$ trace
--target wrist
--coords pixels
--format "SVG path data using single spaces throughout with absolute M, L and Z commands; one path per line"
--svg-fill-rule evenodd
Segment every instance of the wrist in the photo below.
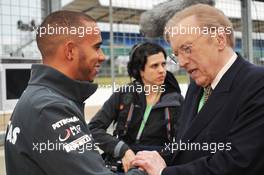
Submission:
M 122 141 L 123 143 L 119 151 L 119 155 L 118 153 L 116 157 L 123 158 L 125 155 L 126 152 L 128 152 L 126 151 L 130 149 L 129 146 Z

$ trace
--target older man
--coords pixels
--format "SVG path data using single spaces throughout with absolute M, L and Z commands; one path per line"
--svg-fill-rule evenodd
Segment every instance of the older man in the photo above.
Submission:
M 211 6 L 198 4 L 187 8 L 177 13 L 166 25 L 165 34 L 181 67 L 186 69 L 193 81 L 189 87 L 181 116 L 179 134 L 176 142 L 167 144 L 166 149 L 175 152 L 171 165 L 167 166 L 162 158 L 155 152 L 150 152 L 144 151 L 137 154 L 133 164 L 144 169 L 151 175 L 235 175 L 259 175 L 264 173 L 264 141 L 261 136 L 264 132 L 264 68 L 256 66 L 246 61 L 238 54 L 233 51 L 234 45 L 234 33 L 231 22 L 221 11 Z

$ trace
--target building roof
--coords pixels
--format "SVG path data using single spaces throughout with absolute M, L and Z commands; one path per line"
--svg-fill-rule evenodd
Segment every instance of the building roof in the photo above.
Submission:
M 116 24 L 133 24 L 138 25 L 139 23 L 140 15 L 147 10 L 151 8 L 150 6 L 146 6 L 145 0 L 134 0 L 134 3 L 131 3 L 130 0 L 120 0 L 124 5 L 113 5 L 113 22 Z M 83 12 L 91 16 L 98 22 L 109 23 L 109 4 L 104 3 L 103 4 L 104 0 L 74 0 L 62 7 L 65 10 L 69 10 Z M 241 11 L 240 2 L 235 0 L 231 1 L 227 0 L 223 1 L 216 0 L 216 7 L 220 9 L 229 17 L 233 24 L 235 31 L 241 31 Z M 252 18 L 253 32 L 259 33 L 264 33 L 264 14 L 262 10 L 264 7 L 264 0 L 260 0 L 252 2 Z M 167 0 L 155 0 L 152 6 Z M 138 4 L 138 1 L 142 1 L 143 4 Z M 140 9 L 140 5 L 144 6 Z M 125 5 L 130 5 L 131 7 L 127 6 Z M 261 10 L 256 10 L 260 8 Z M 133 4 L 135 7 L 132 7 Z M 135 5 L 139 5 L 137 7 Z

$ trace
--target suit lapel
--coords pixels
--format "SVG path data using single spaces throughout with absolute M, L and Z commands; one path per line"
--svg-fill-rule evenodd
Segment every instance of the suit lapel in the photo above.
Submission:
M 193 105 L 193 107 L 189 106 L 191 110 L 188 111 L 185 106 L 184 112 L 183 116 L 188 116 L 188 120 L 189 119 L 185 125 L 184 133 L 181 135 L 182 140 L 188 140 L 190 141 L 194 139 L 210 122 L 214 117 L 217 112 L 223 107 L 228 97 L 228 94 L 231 93 L 231 87 L 235 77 L 240 69 L 241 67 L 245 62 L 238 53 L 238 58 L 230 68 L 224 75 L 216 87 L 213 91 L 207 102 L 202 108 L 198 114 L 197 113 L 197 108 L 199 101 L 199 95 L 195 94 L 201 92 L 198 87 L 194 88 L 194 93 L 190 93 L 190 96 L 186 97 L 187 101 L 193 101 L 191 95 L 195 95 L 195 102 L 193 103 L 188 103 L 188 105 Z M 193 118 L 193 120 L 190 119 Z
M 214 117 L 217 112 L 222 108 L 225 103 L 225 99 L 226 99 L 228 93 L 215 93 L 213 92 L 207 102 L 202 108 L 198 114 L 196 114 L 194 118 L 191 122 L 187 130 L 184 135 L 183 139 L 185 140 L 185 138 L 189 140 L 190 141 L 196 137 L 207 125 Z
M 199 100 L 201 92 L 202 92 L 202 88 L 196 86 L 194 82 L 192 82 L 189 86 L 186 96 L 186 98 L 191 99 L 193 100 L 184 101 L 183 110 L 184 111 L 185 111 L 183 115 L 183 112 L 180 118 L 180 126 L 178 135 L 177 140 L 181 139 L 184 134 L 189 127 L 192 120 L 196 114 L 195 113 L 195 112 L 197 108 L 197 101 Z

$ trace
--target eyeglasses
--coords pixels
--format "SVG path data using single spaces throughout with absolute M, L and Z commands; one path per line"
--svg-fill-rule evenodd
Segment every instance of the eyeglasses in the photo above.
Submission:
M 177 56 L 176 58 L 175 54 L 171 53 L 173 54 L 168 55 L 171 60 L 176 64 L 179 64 L 177 60 Z
M 192 52 L 192 48 L 194 44 L 202 35 L 199 35 L 198 37 L 191 42 L 187 43 L 189 44 L 184 44 L 181 46 L 176 51 L 175 50 L 173 54 L 169 55 L 170 58 L 177 64 L 178 64 L 177 58 L 179 54 L 180 54 L 186 57 L 190 56 Z

